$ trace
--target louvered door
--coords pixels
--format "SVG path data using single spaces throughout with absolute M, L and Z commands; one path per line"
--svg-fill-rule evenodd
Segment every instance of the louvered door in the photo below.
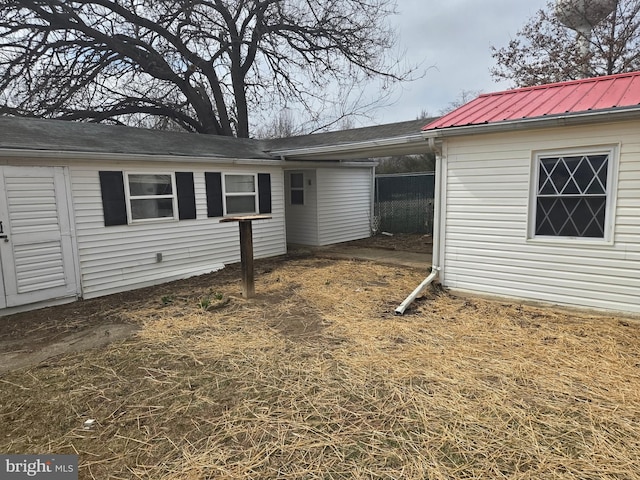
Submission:
M 0 301 L 0 308 L 17 306 L 76 295 L 77 289 L 66 187 L 63 167 L 0 167 L 0 220 L 5 238 L 0 238 L 0 256 L 2 276 L 4 287 L 4 302 Z

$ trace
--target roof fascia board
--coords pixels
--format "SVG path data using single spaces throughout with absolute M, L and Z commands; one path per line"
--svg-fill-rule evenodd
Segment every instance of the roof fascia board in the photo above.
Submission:
M 283 158 L 302 159 L 306 158 L 315 159 L 323 159 L 330 155 L 338 156 L 347 154 L 352 155 L 354 154 L 366 157 L 368 152 L 374 152 L 382 148 L 398 146 L 419 145 L 424 144 L 424 137 L 420 132 L 399 137 L 386 138 L 356 142 L 308 147 L 277 150 L 269 151 L 270 154 Z
M 274 166 L 301 168 L 353 167 L 373 167 L 379 164 L 374 161 L 345 161 L 341 160 L 321 161 L 302 161 L 259 159 L 248 159 L 225 157 L 173 156 L 169 155 L 118 154 L 70 151 L 48 151 L 24 149 L 9 149 L 0 147 L 0 158 L 25 158 L 76 161 L 107 161 L 134 163 L 132 162 L 195 163 L 249 165 Z
M 329 168 L 333 167 L 346 168 L 371 168 L 380 164 L 376 161 L 326 161 L 304 160 L 297 161 L 293 160 L 287 160 L 280 163 L 287 169 L 298 169 L 321 168 Z
M 559 126 L 566 126 L 581 125 L 601 122 L 605 116 L 611 117 L 606 120 L 616 121 L 620 121 L 640 118 L 640 107 L 633 107 L 633 108 L 610 110 L 611 109 L 601 111 L 548 116 L 536 118 L 514 120 L 484 124 L 453 127 L 423 131 L 423 139 L 459 136 L 522 130 L 536 128 L 543 128 Z
M 127 154 L 113 153 L 73 151 L 58 151 L 27 149 L 0 148 L 0 157 L 18 158 L 23 157 L 42 159 L 65 160 L 94 160 L 99 161 L 136 162 L 161 162 L 230 164 L 245 165 L 259 165 L 280 166 L 285 164 L 282 160 L 272 159 L 249 159 L 226 157 L 203 157 L 197 156 L 167 155 Z

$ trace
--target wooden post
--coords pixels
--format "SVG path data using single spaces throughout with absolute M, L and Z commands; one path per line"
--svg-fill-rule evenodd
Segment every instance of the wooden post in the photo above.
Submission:
M 252 298 L 255 294 L 253 255 L 252 228 L 252 224 L 251 220 L 239 220 L 240 245 L 242 280 L 242 294 L 244 298 Z
M 253 257 L 252 221 L 257 220 L 265 220 L 273 218 L 269 215 L 245 215 L 247 216 L 229 217 L 225 217 L 220 220 L 221 223 L 232 222 L 239 222 L 240 246 L 241 265 L 242 275 L 242 296 L 247 299 L 255 296 L 254 272 Z

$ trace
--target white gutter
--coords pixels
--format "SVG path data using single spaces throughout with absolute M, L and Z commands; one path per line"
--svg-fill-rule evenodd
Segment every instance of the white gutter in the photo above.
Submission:
M 352 167 L 371 168 L 377 166 L 379 162 L 370 160 L 358 161 L 328 160 L 308 160 L 304 161 L 284 160 L 278 164 L 287 168 L 288 169 L 293 169 L 326 168 L 339 166 L 340 167 Z
M 431 272 L 395 310 L 396 315 L 403 315 L 408 307 L 422 292 L 422 291 L 436 279 L 442 269 L 438 265 L 440 254 L 440 229 L 441 207 L 441 191 L 442 187 L 441 183 L 442 173 L 442 153 L 433 138 L 429 138 L 429 147 L 436 155 L 436 166 L 434 192 L 434 212 L 432 237 L 433 241 L 432 254 L 432 265 Z
M 374 228 L 375 216 L 375 205 L 376 183 L 376 175 L 375 171 L 377 166 L 373 166 L 371 170 L 371 191 L 370 198 L 369 221 L 369 232 L 371 236 L 375 232 Z
M 396 149 L 401 146 L 410 147 L 414 145 L 422 145 L 425 143 L 422 133 L 416 133 L 407 135 L 382 139 L 377 139 L 355 142 L 330 145 L 326 145 L 270 151 L 270 154 L 284 158 L 301 159 L 309 157 L 313 159 L 317 159 L 332 156 L 339 156 L 343 158 L 349 155 L 358 156 L 383 156 L 375 153 L 385 149 Z
M 341 160 L 323 161 L 293 161 L 282 159 L 249 159 L 226 157 L 191 156 L 164 154 L 160 155 L 150 154 L 131 154 L 100 152 L 26 149 L 4 148 L 0 147 L 0 164 L 2 164 L 2 158 L 28 158 L 36 160 L 46 159 L 72 161 L 110 161 L 131 163 L 132 162 L 162 162 L 195 163 L 246 165 L 279 166 L 293 168 L 315 168 L 330 167 L 338 165 L 344 167 L 373 167 L 379 164 L 375 161 L 345 161 Z
M 200 163 L 204 162 L 211 163 L 218 163 L 242 165 L 266 165 L 279 166 L 287 164 L 281 160 L 259 159 L 247 159 L 228 157 L 191 156 L 164 154 L 160 155 L 148 154 L 131 154 L 103 152 L 76 151 L 54 150 L 20 149 L 0 148 L 0 156 L 8 158 L 16 158 L 25 157 L 37 159 L 72 160 L 102 160 L 121 161 L 129 163 L 137 161 L 146 162 L 159 161 L 157 162 Z

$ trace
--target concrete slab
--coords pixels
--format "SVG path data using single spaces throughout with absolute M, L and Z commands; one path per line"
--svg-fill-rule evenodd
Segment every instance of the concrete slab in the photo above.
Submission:
M 327 258 L 356 259 L 373 261 L 378 263 L 396 265 L 421 269 L 426 271 L 430 269 L 432 264 L 432 258 L 431 254 L 400 251 L 384 249 L 354 247 L 350 246 L 333 245 L 333 246 L 315 248 L 310 251 L 316 256 Z

